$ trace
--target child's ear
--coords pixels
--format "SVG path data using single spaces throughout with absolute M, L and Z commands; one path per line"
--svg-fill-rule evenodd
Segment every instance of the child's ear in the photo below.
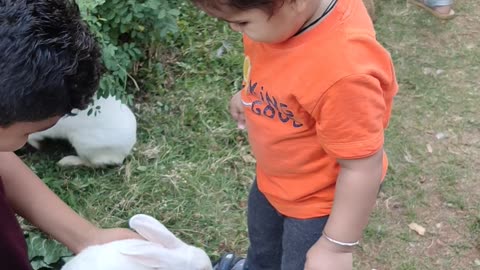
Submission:
M 294 0 L 296 1 L 292 1 L 292 4 L 296 10 L 296 11 L 300 13 L 303 12 L 309 8 L 309 2 L 312 0 Z M 286 0 L 288 1 L 290 0 Z
M 159 244 L 165 247 L 170 249 L 179 248 L 186 245 L 172 233 L 162 224 L 154 218 L 147 215 L 139 214 L 132 217 L 129 222 L 129 226 L 136 231 L 142 236 L 149 241 Z

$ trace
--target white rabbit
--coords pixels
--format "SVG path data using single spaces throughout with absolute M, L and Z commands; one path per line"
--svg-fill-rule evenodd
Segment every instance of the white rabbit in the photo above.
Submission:
M 137 125 L 135 117 L 132 111 L 113 96 L 104 98 L 95 99 L 93 105 L 84 110 L 74 110 L 72 116 L 65 116 L 59 120 L 57 124 L 49 129 L 29 135 L 28 143 L 39 150 L 41 140 L 48 138 L 53 139 L 65 139 L 73 146 L 78 156 L 66 156 L 57 163 L 61 166 L 83 166 L 98 167 L 110 165 L 118 165 L 122 164 L 125 158 L 131 151 L 136 141 L 136 133 Z
M 88 247 L 64 265 L 61 270 L 150 270 L 154 269 L 161 270 L 212 270 L 212 265 L 210 259 L 203 250 L 186 244 L 175 236 L 157 220 L 152 217 L 141 214 L 133 216 L 130 220 L 130 227 L 135 230 L 147 240 L 138 240 L 134 239 L 114 241 L 106 244 Z

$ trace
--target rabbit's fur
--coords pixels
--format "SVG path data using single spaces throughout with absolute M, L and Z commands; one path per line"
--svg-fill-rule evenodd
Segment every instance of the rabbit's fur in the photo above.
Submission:
M 99 167 L 111 165 L 118 165 L 122 164 L 125 158 L 131 151 L 136 141 L 136 133 L 137 125 L 135 117 L 132 111 L 113 96 L 95 99 L 94 104 L 85 110 L 73 110 L 73 115 L 65 116 L 59 120 L 57 124 L 49 129 L 29 135 L 28 143 L 39 150 L 40 142 L 45 139 L 63 139 L 69 141 L 75 150 L 78 156 L 66 156 L 57 163 L 61 166 L 82 166 Z M 96 108 L 100 109 L 95 113 Z
M 212 270 L 212 265 L 210 259 L 204 251 L 200 249 L 186 244 L 175 236 L 162 224 L 152 217 L 141 214 L 133 216 L 130 220 L 130 227 L 135 230 L 147 240 L 141 240 L 133 239 L 116 241 L 102 245 L 93 246 L 85 249 L 63 266 L 62 270 L 150 270 L 154 269 L 161 270 Z

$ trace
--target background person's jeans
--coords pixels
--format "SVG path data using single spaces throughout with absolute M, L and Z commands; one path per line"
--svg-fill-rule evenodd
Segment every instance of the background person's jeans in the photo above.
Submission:
M 426 3 L 427 5 L 432 7 L 443 6 L 447 6 L 452 5 L 453 1 L 454 0 L 427 0 Z
M 248 225 L 250 245 L 247 257 L 247 265 L 246 269 L 251 270 L 304 270 L 306 258 L 306 254 L 310 248 L 320 237 L 329 216 L 318 218 L 302 220 L 285 217 L 277 212 L 258 189 L 256 181 L 255 181 L 250 192 L 248 203 Z

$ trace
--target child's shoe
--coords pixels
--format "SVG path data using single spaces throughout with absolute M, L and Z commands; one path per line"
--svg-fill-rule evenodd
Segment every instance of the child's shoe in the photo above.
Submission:
M 229 254 L 224 254 L 221 258 L 213 268 L 213 270 L 247 270 L 245 267 L 245 263 L 246 259 L 237 256 L 231 253 L 227 253 Z

